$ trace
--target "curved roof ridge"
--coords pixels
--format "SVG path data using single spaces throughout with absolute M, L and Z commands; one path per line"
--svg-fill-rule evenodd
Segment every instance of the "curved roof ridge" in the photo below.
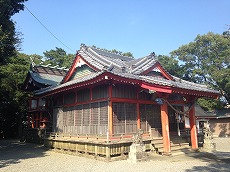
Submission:
M 172 75 L 171 75 L 175 80 L 182 83 L 182 82 L 186 84 L 191 84 L 193 86 L 197 87 L 208 88 L 208 86 L 204 84 L 200 84 L 188 81 L 185 80 Z
M 97 51 L 98 54 L 114 59 L 114 58 L 119 59 L 121 59 L 123 61 L 129 61 L 133 59 L 132 57 L 121 55 L 123 54 L 119 54 L 105 49 L 101 49 L 96 47 L 88 47 L 90 48 L 94 51 Z
M 151 57 L 150 59 L 149 56 L 147 56 L 143 59 L 145 60 L 142 60 L 137 63 L 138 65 L 133 64 L 135 65 L 135 68 L 130 72 L 140 74 L 142 72 L 147 70 L 151 67 L 153 67 L 151 66 L 157 62 L 157 61 L 156 59 Z M 146 67 L 146 69 L 143 69 L 143 67 Z
M 79 53 L 82 54 L 80 52 L 82 51 L 84 53 L 92 59 L 97 62 L 101 64 L 102 66 L 101 70 L 104 66 L 109 66 L 110 64 L 111 63 L 107 63 L 98 58 L 94 58 L 96 57 L 94 55 L 98 56 L 98 55 L 88 51 L 87 49 L 89 48 L 86 46 L 81 46 L 80 51 Z M 94 65 L 95 67 L 99 67 L 93 64 L 91 65 Z M 85 59 L 86 61 L 88 60 L 86 59 Z
M 90 47 L 88 47 L 88 49 L 90 52 L 91 53 L 92 53 L 98 57 L 102 60 L 109 63 L 108 64 L 108 65 L 105 66 L 110 66 L 110 64 L 111 64 L 119 68 L 123 67 L 120 65 L 122 64 L 117 64 L 115 61 L 115 59 L 113 60 L 110 59 L 112 58 L 108 59 L 105 57 L 101 55 L 96 52 Z M 123 61 L 120 62 L 124 65 L 122 66 L 126 66 L 126 67 L 128 66 L 124 63 L 123 62 Z

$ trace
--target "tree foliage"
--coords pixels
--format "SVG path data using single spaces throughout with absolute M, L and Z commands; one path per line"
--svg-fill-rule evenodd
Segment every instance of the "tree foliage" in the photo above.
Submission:
M 166 70 L 166 71 L 170 73 L 171 75 L 176 76 L 180 78 L 183 76 L 183 69 L 180 67 L 179 62 L 179 61 L 175 59 L 170 56 L 162 55 L 157 56 L 158 59 L 161 64 Z
M 71 65 L 75 56 L 74 54 L 68 54 L 61 48 L 56 47 L 56 49 L 54 50 L 46 51 L 42 54 L 44 54 L 44 64 L 52 64 L 50 65 L 55 66 L 57 65 L 61 67 L 65 67 L 69 68 Z
M 27 55 L 18 53 L 18 54 L 14 56 L 7 59 L 6 61 L 6 65 L 4 65 L 0 66 L 0 74 L 1 76 L 0 89 L 0 132 L 4 133 L 5 137 L 13 137 L 17 136 L 19 130 L 20 124 L 19 122 L 21 118 L 22 117 L 26 114 L 28 97 L 26 93 L 21 90 L 21 87 L 24 81 L 29 68 L 29 58 Z
M 178 59 L 182 62 L 181 67 L 184 71 L 183 77 L 184 79 L 198 83 L 203 83 L 221 91 L 222 95 L 225 96 L 228 102 L 230 101 L 230 68 L 229 64 L 230 60 L 230 39 L 225 35 L 215 34 L 211 32 L 204 35 L 198 35 L 194 41 L 180 47 L 176 50 L 170 53 L 174 59 Z
M 15 50 L 19 43 L 20 43 L 20 39 L 18 36 L 18 35 L 15 30 L 15 25 L 11 18 L 14 14 L 19 12 L 19 11 L 24 9 L 24 7 L 23 3 L 28 0 L 0 0 L 0 65 L 5 62 L 5 61 L 7 58 L 12 56 L 15 55 Z

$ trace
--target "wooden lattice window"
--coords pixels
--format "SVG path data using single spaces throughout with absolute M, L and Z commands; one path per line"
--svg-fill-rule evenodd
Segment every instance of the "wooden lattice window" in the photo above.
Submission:
M 154 128 L 160 129 L 161 127 L 161 120 L 160 107 L 159 105 L 145 104 L 141 104 L 140 107 L 140 113 L 141 125 L 141 129 L 144 131 L 149 131 L 149 129 Z
M 130 133 L 138 131 L 137 130 L 137 117 L 136 104 L 130 103 L 113 103 L 113 120 L 114 130 L 114 134 L 126 133 Z
M 84 104 L 83 107 L 83 125 L 90 125 L 90 105 L 88 104 Z
M 74 126 L 74 107 L 70 107 L 68 108 L 67 119 L 67 126 Z
M 100 125 L 107 125 L 108 123 L 108 102 L 100 102 L 100 116 L 99 117 L 100 121 Z
M 99 113 L 100 115 L 99 110 L 99 106 L 98 108 L 99 104 L 100 103 L 92 103 L 91 106 L 91 124 L 93 124 L 98 125 L 99 123 L 99 119 L 98 121 L 99 117 Z
M 79 105 L 75 107 L 75 126 L 81 126 L 82 124 L 82 113 L 83 113 L 82 109 L 82 105 Z

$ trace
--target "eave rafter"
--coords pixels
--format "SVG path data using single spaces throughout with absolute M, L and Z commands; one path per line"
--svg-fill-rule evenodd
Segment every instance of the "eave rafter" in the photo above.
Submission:
M 206 92 L 202 91 L 192 90 L 182 89 L 174 88 L 172 89 L 173 93 L 177 93 L 185 95 L 192 95 L 198 97 L 198 98 L 203 97 L 208 97 L 217 99 L 219 96 L 219 94 L 218 93 Z
M 56 94 L 62 92 L 78 88 L 82 88 L 94 85 L 96 84 L 110 82 L 115 83 L 119 83 L 135 85 L 148 90 L 154 91 L 160 93 L 164 93 L 169 94 L 178 93 L 184 95 L 193 96 L 198 98 L 201 97 L 206 97 L 217 98 L 219 95 L 216 93 L 208 92 L 193 90 L 183 89 L 175 88 L 170 86 L 164 85 L 160 85 L 149 83 L 136 79 L 125 78 L 121 76 L 108 72 L 105 72 L 92 79 L 82 82 L 74 84 L 59 88 L 56 89 L 43 94 L 42 96 L 47 96 Z

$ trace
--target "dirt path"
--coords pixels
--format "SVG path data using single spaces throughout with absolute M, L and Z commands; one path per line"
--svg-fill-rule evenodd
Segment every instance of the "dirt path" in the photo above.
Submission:
M 160 171 L 164 172 L 171 171 L 169 172 L 175 171 L 176 172 L 181 171 L 185 172 L 204 171 L 230 171 L 230 151 L 228 151 L 230 139 L 225 140 L 221 140 L 219 144 L 228 144 L 228 145 L 217 145 L 221 148 L 214 153 L 194 153 L 187 155 L 182 155 L 173 157 L 157 156 L 151 156 L 150 160 L 146 162 L 142 162 L 135 164 L 129 162 L 125 160 L 121 161 L 107 162 L 100 161 L 83 157 L 76 156 L 65 154 L 57 153 L 53 151 L 49 151 L 45 150 L 42 146 L 33 144 L 25 143 L 21 143 L 16 140 L 0 140 L 0 172 L 25 172 L 29 171 L 44 172 L 56 172 L 67 171 L 75 172 L 73 171 L 82 172 L 80 171 L 87 172 L 118 172 L 116 171 L 123 172 L 141 172 Z

